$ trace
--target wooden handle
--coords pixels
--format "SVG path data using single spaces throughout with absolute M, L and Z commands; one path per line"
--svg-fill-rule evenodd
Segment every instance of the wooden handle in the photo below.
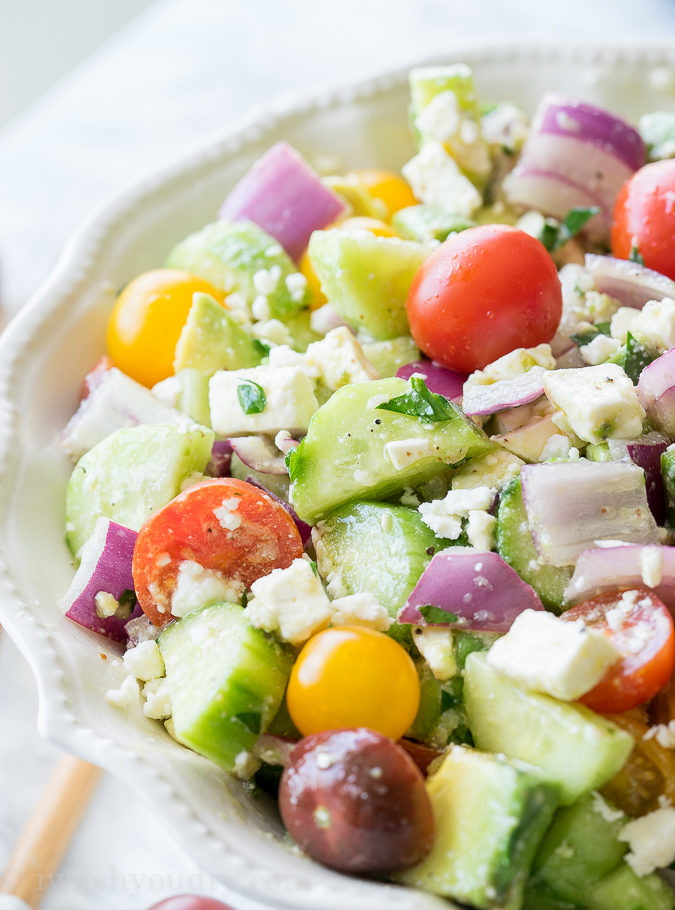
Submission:
M 31 908 L 36 908 L 49 888 L 51 875 L 58 867 L 87 805 L 101 773 L 101 769 L 73 756 L 64 755 L 59 760 L 28 822 L 22 832 L 0 881 L 0 894 L 10 894 L 19 897 Z

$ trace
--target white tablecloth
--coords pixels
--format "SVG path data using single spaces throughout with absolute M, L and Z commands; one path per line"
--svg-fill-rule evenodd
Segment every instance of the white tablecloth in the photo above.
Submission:
M 574 0 L 554 4 L 533 0 L 502 2 L 451 0 L 246 0 L 166 0 L 156 3 L 0 133 L 0 285 L 4 311 L 0 311 L 0 323 L 24 304 L 51 267 L 70 232 L 89 210 L 126 185 L 279 93 L 314 90 L 437 53 L 463 37 L 498 34 L 505 39 L 535 35 L 602 40 L 675 37 L 675 2 L 671 0 L 615 0 L 611 3 Z M 142 910 L 167 894 L 185 891 L 213 891 L 217 888 L 167 837 L 145 806 L 134 800 L 114 778 L 107 776 L 98 788 L 87 815 L 43 903 L 44 910 Z M 56 751 L 40 740 L 35 730 L 36 701 L 31 674 L 5 634 L 0 642 L 0 869 L 4 864 L 56 757 Z M 229 896 L 236 910 L 251 909 L 252 903 Z

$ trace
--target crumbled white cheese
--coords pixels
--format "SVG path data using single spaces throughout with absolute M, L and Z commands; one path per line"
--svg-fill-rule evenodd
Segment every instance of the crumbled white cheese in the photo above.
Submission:
M 621 345 L 618 339 L 611 338 L 603 334 L 598 334 L 587 344 L 580 347 L 580 353 L 585 363 L 589 365 L 597 365 L 603 363 L 611 357 L 617 352 Z
M 115 707 L 122 709 L 127 709 L 132 707 L 138 701 L 139 695 L 139 688 L 138 683 L 134 676 L 128 675 L 123 681 L 119 689 L 111 689 L 106 692 L 106 698 L 109 703 Z
M 292 346 L 292 336 L 288 328 L 284 323 L 277 319 L 272 319 L 266 318 L 261 321 L 256 322 L 251 328 L 251 333 L 257 338 L 261 340 L 277 346 L 281 345 L 288 346 Z
M 281 277 L 281 268 L 277 263 L 268 269 L 261 269 L 255 272 L 252 277 L 252 282 L 255 289 L 259 295 L 268 295 L 272 294 L 277 290 Z
M 331 620 L 331 625 L 360 625 L 384 632 L 388 630 L 391 624 L 392 620 L 387 611 L 371 593 L 364 592 L 345 596 L 333 600 L 330 605 L 332 613 Z
M 267 297 L 261 294 L 260 294 L 255 297 L 251 306 L 251 313 L 254 319 L 260 321 L 271 320 L 271 311 Z
M 467 533 L 469 545 L 481 551 L 489 551 L 493 549 L 495 541 L 496 518 L 483 510 L 472 510 L 468 512 L 467 527 Z
M 293 643 L 301 643 L 317 631 L 327 626 L 331 617 L 331 606 L 320 579 L 308 561 L 300 558 L 294 560 L 289 567 L 275 570 L 254 582 L 251 587 L 252 598 L 247 602 L 246 615 L 253 626 L 278 634 L 282 640 Z
M 350 330 L 345 325 L 329 331 L 321 341 L 311 343 L 307 348 L 305 358 L 308 365 L 329 389 L 334 391 L 345 385 L 363 382 L 379 378 L 378 373 L 365 355 L 362 347 Z
M 220 525 L 223 529 L 233 531 L 240 527 L 241 523 L 241 517 L 237 512 L 241 500 L 238 496 L 223 500 L 221 506 L 213 509 L 213 513 L 218 520 Z
M 286 275 L 285 282 L 286 287 L 290 294 L 292 300 L 297 303 L 301 302 L 305 295 L 307 288 L 307 281 L 305 276 L 300 271 Z
M 397 470 L 402 470 L 412 464 L 430 455 L 430 442 L 428 438 L 421 437 L 399 440 L 395 440 L 385 443 L 383 451 L 385 456 Z
M 625 343 L 628 331 L 630 331 L 632 323 L 636 316 L 638 311 L 634 308 L 630 307 L 619 307 L 612 316 L 610 322 L 610 336 L 621 344 Z
M 433 205 L 450 212 L 469 217 L 482 205 L 482 196 L 468 178 L 463 175 L 455 161 L 448 154 L 441 143 L 435 140 L 426 140 L 419 153 L 403 166 L 402 173 L 411 186 L 415 197 L 425 204 Z
M 667 749 L 675 750 L 675 719 L 666 723 L 650 726 L 642 738 L 646 740 L 654 739 L 662 748 Z
M 171 614 L 176 617 L 182 617 L 197 609 L 219 601 L 225 601 L 235 603 L 239 602 L 244 592 L 245 587 L 242 582 L 234 579 L 228 579 L 219 572 L 204 567 L 195 561 L 191 560 L 184 560 L 180 565 L 171 601 Z
M 457 675 L 457 667 L 453 647 L 453 635 L 451 629 L 416 626 L 413 630 L 413 640 L 420 653 L 428 664 L 434 676 L 441 681 L 447 680 Z
M 648 875 L 657 869 L 670 865 L 675 859 L 675 809 L 669 807 L 658 809 L 627 823 L 619 834 L 619 840 L 629 843 L 629 851 L 624 858 L 638 876 Z
M 539 456 L 538 461 L 542 462 L 554 458 L 568 458 L 572 448 L 571 441 L 566 435 L 560 434 L 553 434 L 547 440 Z
M 490 507 L 494 496 L 493 490 L 485 486 L 450 490 L 444 498 L 426 503 L 421 503 L 418 510 L 424 523 L 438 536 L 456 540 L 461 531 L 461 519 L 469 516 L 469 512 L 484 511 Z
M 261 760 L 253 753 L 242 750 L 235 758 L 233 771 L 240 779 L 247 780 L 251 778 L 259 768 L 261 764 Z
M 619 438 L 632 439 L 641 436 L 645 412 L 637 398 L 637 390 L 621 367 L 616 364 L 606 364 L 575 369 L 554 370 L 544 373 L 543 382 L 545 392 L 549 400 L 561 410 L 573 433 L 586 442 L 598 444 L 609 438 Z M 559 420 L 553 419 L 559 426 Z
M 595 790 L 592 794 L 593 804 L 593 809 L 607 822 L 611 824 L 624 818 L 624 812 L 609 805 L 602 795 Z
M 126 651 L 123 657 L 123 663 L 126 669 L 138 679 L 148 681 L 157 677 L 163 677 L 165 672 L 164 662 L 159 648 L 155 640 L 147 640 Z
M 105 591 L 100 591 L 95 594 L 94 600 L 96 613 L 101 618 L 107 618 L 115 615 L 120 605 L 118 600 L 111 594 Z
M 547 612 L 527 609 L 518 616 L 507 633 L 494 644 L 488 653 L 488 661 L 493 668 L 527 687 L 563 700 L 575 700 L 595 686 L 609 667 L 619 659 L 621 654 L 607 637 L 598 630 L 587 627 L 582 620 L 571 622 L 560 619 Z
M 642 344 L 653 353 L 660 354 L 675 346 L 675 300 L 667 297 L 659 301 L 655 300 L 648 301 L 641 310 L 632 310 L 633 318 L 628 325 L 628 331 Z
M 451 90 L 445 90 L 435 95 L 415 117 L 415 126 L 423 138 L 423 145 L 430 140 L 441 143 L 461 167 L 478 175 L 486 175 L 490 171 L 491 161 L 487 145 L 472 115 L 460 109 L 456 94 Z
M 465 383 L 465 388 L 480 385 L 487 385 L 504 380 L 513 379 L 528 371 L 534 367 L 539 366 L 547 370 L 556 370 L 556 363 L 549 344 L 542 343 L 532 348 L 518 348 L 506 354 L 489 364 L 482 370 L 475 371 L 470 375 Z
M 143 712 L 146 717 L 154 719 L 165 719 L 171 716 L 172 711 L 169 688 L 166 678 L 151 678 L 143 687 L 142 692 L 144 699 Z
M 481 120 L 483 135 L 488 143 L 514 151 L 520 149 L 528 136 L 529 130 L 527 115 L 519 108 L 509 102 L 497 104 L 494 109 L 483 115 Z
M 641 549 L 640 554 L 640 563 L 642 580 L 648 588 L 655 588 L 661 583 L 663 570 L 663 552 L 660 547 L 654 546 L 646 546 Z

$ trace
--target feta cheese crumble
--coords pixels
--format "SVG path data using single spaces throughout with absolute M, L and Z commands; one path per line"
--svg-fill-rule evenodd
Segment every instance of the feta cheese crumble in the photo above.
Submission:
M 670 865 L 675 859 L 675 809 L 671 807 L 662 807 L 626 824 L 618 835 L 620 840 L 629 844 L 629 851 L 624 858 L 638 876 L 648 875 L 657 869 Z
M 426 503 L 421 503 L 418 510 L 424 523 L 439 536 L 454 540 L 460 535 L 462 527 L 462 518 L 469 518 L 471 513 L 477 511 L 485 511 L 490 507 L 494 494 L 490 487 L 480 486 L 472 488 L 450 490 L 444 498 Z M 494 525 L 482 519 L 473 518 L 473 530 L 475 538 L 483 538 Z
M 223 500 L 221 506 L 213 510 L 213 513 L 218 520 L 221 527 L 225 530 L 233 531 L 240 527 L 241 523 L 241 517 L 237 512 L 240 502 L 239 496 Z
M 322 340 L 311 343 L 307 348 L 305 359 L 307 364 L 329 389 L 334 391 L 348 384 L 354 384 L 379 378 L 377 371 L 365 355 L 363 349 L 351 331 L 344 325 L 328 332 Z
M 404 165 L 402 169 L 403 175 L 410 184 L 416 198 L 426 204 L 433 205 L 450 212 L 469 217 L 482 205 L 482 197 L 470 180 L 462 174 L 457 164 L 438 140 L 429 139 L 425 141 L 420 152 Z
M 667 749 L 675 750 L 675 719 L 669 722 L 652 726 L 644 734 L 643 739 L 648 741 L 654 739 L 662 748 Z
M 289 567 L 282 569 L 275 569 L 269 574 L 256 580 L 251 587 L 252 598 L 247 602 L 246 615 L 253 626 L 278 634 L 283 641 L 299 644 L 321 629 L 327 626 L 331 618 L 331 604 L 323 588 L 320 578 L 315 574 L 309 561 L 299 557 L 293 561 Z
M 330 605 L 332 613 L 331 624 L 335 626 L 344 625 L 359 625 L 368 627 L 385 633 L 391 625 L 392 620 L 387 611 L 371 593 L 364 592 L 345 596 L 333 600 Z
M 245 588 L 242 582 L 234 579 L 227 579 L 221 573 L 204 567 L 195 561 L 191 560 L 184 560 L 180 565 L 171 601 L 171 612 L 174 617 L 180 618 L 197 609 L 219 601 L 238 603 L 241 599 Z
M 445 681 L 457 675 L 457 667 L 453 647 L 453 637 L 451 629 L 416 626 L 413 630 L 413 640 L 417 648 L 431 670 L 435 678 L 441 681 Z
M 430 455 L 430 443 L 429 439 L 421 437 L 422 438 L 414 438 L 390 441 L 384 444 L 384 455 L 389 460 L 396 470 L 402 470 L 412 464 Z
M 134 676 L 128 675 L 123 681 L 119 689 L 111 689 L 106 692 L 106 698 L 109 703 L 115 707 L 122 709 L 128 709 L 134 706 L 138 702 L 139 696 L 139 688 L 138 683 Z
M 162 720 L 170 717 L 172 712 L 169 687 L 166 678 L 153 678 L 146 682 L 142 690 L 142 694 L 144 699 L 143 712 L 147 718 Z
M 164 662 L 159 648 L 155 640 L 147 640 L 126 651 L 123 657 L 123 663 L 126 669 L 138 679 L 145 681 L 164 676 L 165 672 Z

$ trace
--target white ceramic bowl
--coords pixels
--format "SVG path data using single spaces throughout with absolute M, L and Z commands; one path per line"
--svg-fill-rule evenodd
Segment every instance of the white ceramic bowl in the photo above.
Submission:
M 104 352 L 104 328 L 115 291 L 138 272 L 161 264 L 173 243 L 213 218 L 229 187 L 269 145 L 285 137 L 311 160 L 320 155 L 337 155 L 345 167 L 398 167 L 413 153 L 406 123 L 406 69 L 258 116 L 150 180 L 123 194 L 80 229 L 47 282 L 0 337 L 0 619 L 32 666 L 40 692 L 40 731 L 54 743 L 108 769 L 148 801 L 165 826 L 207 871 L 237 891 L 276 907 L 367 910 L 450 906 L 434 897 L 392 886 L 340 876 L 291 851 L 271 805 L 250 798 L 240 784 L 203 759 L 174 743 L 159 725 L 137 712 L 130 717 L 109 706 L 104 694 L 124 677 L 114 648 L 63 618 L 55 604 L 74 572 L 63 539 L 63 492 L 70 467 L 54 441 L 76 406 L 79 384 L 87 368 Z M 544 89 L 559 90 L 599 103 L 634 120 L 647 109 L 675 109 L 675 47 L 597 47 L 538 43 L 518 46 L 474 45 L 450 49 L 444 61 L 464 60 L 473 67 L 482 99 L 514 100 L 531 111 Z

